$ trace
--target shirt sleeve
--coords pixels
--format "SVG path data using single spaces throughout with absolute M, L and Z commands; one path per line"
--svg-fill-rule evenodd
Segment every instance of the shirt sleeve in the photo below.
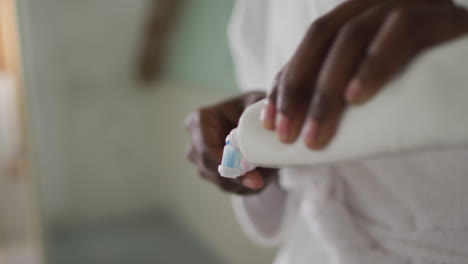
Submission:
M 286 205 L 288 201 L 288 197 L 287 192 L 282 189 L 277 182 L 269 184 L 260 194 L 249 196 L 232 196 L 232 203 L 234 211 L 243 230 L 250 239 L 257 244 L 264 247 L 273 247 L 279 244 L 282 240 L 285 218 Z
M 261 88 L 265 88 L 269 85 L 265 83 L 266 77 L 266 67 L 265 63 L 266 51 L 266 39 L 267 29 L 266 29 L 269 0 L 237 0 L 234 9 L 228 28 L 228 36 L 230 48 L 234 62 L 236 75 L 239 85 L 242 90 L 247 91 Z

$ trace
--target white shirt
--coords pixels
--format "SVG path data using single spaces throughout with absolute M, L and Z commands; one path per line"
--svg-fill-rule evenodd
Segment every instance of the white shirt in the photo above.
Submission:
M 332 165 L 320 166 L 304 169 L 289 169 L 281 171 L 280 186 L 273 184 L 259 195 L 243 198 L 236 197 L 232 200 L 239 220 L 250 237 L 262 245 L 281 245 L 275 264 L 322 263 L 364 264 L 385 263 L 446 263 L 455 264 L 468 262 L 468 150 L 463 146 L 454 148 L 434 149 L 423 152 L 371 158 L 352 162 L 338 162 Z M 231 45 L 240 86 L 245 90 L 268 89 L 277 73 L 292 55 L 312 21 L 339 3 L 333 0 L 238 0 L 230 28 Z

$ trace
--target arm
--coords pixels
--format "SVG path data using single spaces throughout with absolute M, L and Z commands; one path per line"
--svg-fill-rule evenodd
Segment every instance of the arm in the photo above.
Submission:
M 244 196 L 240 196 L 234 195 L 232 198 L 232 205 L 236 216 L 245 234 L 253 241 L 259 245 L 266 247 L 277 246 L 283 237 L 283 226 L 287 216 L 285 213 L 288 201 L 288 193 L 280 187 L 278 182 L 276 181 L 266 186 L 262 192 L 256 195 Z

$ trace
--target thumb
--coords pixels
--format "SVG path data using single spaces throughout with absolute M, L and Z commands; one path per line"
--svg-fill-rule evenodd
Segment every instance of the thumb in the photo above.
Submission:
M 256 170 L 246 173 L 241 179 L 242 185 L 243 185 L 248 188 L 254 190 L 258 190 L 264 187 L 264 180 L 261 174 Z

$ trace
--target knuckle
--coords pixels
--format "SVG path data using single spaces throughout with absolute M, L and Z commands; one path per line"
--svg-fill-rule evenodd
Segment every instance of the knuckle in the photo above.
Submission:
M 287 112 L 293 109 L 300 108 L 303 106 L 307 106 L 310 102 L 312 95 L 312 89 L 306 85 L 297 81 L 297 80 L 290 79 L 286 80 L 282 83 L 282 90 L 281 94 L 278 98 L 278 110 L 281 112 Z
M 272 103 L 276 103 L 277 95 L 277 89 L 275 86 L 270 92 L 267 97 L 268 100 Z
M 194 111 L 188 114 L 184 121 L 184 125 L 187 130 L 193 129 L 192 128 L 196 125 L 200 123 L 201 116 L 200 118 L 201 113 L 200 109 L 199 111 Z
M 314 95 L 314 105 L 328 105 L 332 103 L 333 99 L 333 95 L 329 89 L 325 89 L 321 88 L 322 89 L 317 89 L 317 90 Z
M 407 46 L 410 48 L 414 48 L 423 42 L 424 36 L 421 32 L 421 27 L 424 26 L 424 19 L 416 10 L 409 8 L 397 8 L 392 11 L 388 16 L 386 21 L 392 29 L 394 34 L 396 34 L 402 39 L 408 36 L 412 36 L 412 41 L 408 41 Z
M 204 168 L 209 169 L 210 169 L 211 165 L 212 163 L 213 165 L 213 160 L 209 152 L 207 151 L 202 151 L 201 156 L 201 163 Z
M 186 158 L 192 162 L 195 162 L 195 149 L 193 145 L 190 145 L 186 148 L 185 153 Z
M 304 86 L 300 84 L 300 82 L 292 77 L 293 78 L 288 78 L 284 79 L 280 86 L 281 88 L 282 93 L 287 94 L 288 97 L 292 97 L 292 98 L 296 97 L 300 94 L 303 89 L 304 91 Z
M 278 87 L 279 92 L 282 93 L 293 94 L 301 90 L 302 86 L 302 83 L 304 83 L 304 78 L 303 74 L 300 73 L 300 68 L 302 68 L 297 65 L 301 63 L 296 62 L 290 62 L 290 63 L 283 74 L 282 74 L 277 87 Z
M 329 95 L 325 92 L 318 92 L 314 97 L 312 105 L 310 111 L 310 115 L 319 120 L 320 121 L 327 112 L 328 112 L 331 105 L 331 100 Z
M 317 91 L 314 97 L 311 108 L 309 114 L 320 121 L 328 114 L 334 111 L 341 109 L 345 106 L 345 102 L 342 98 L 338 96 L 334 96 L 331 92 L 327 90 L 322 89 Z
M 198 169 L 199 175 L 206 180 L 213 182 L 217 185 L 220 175 L 213 171 L 200 164 L 199 163 L 197 167 Z
M 281 82 L 282 76 L 283 71 L 282 71 L 278 73 L 275 78 L 273 84 L 271 91 L 268 93 L 267 98 L 270 102 L 276 102 L 276 100 L 278 93 L 278 88 Z
M 323 34 L 323 33 L 328 31 L 330 28 L 330 24 L 327 18 L 326 17 L 323 17 L 319 18 L 312 23 L 309 29 L 307 36 L 315 37 L 315 36 Z
M 233 184 L 223 179 L 218 179 L 218 181 L 217 185 L 219 188 L 220 189 L 225 192 L 234 192 L 235 190 Z
M 273 87 L 275 87 L 279 84 L 281 79 L 282 79 L 283 73 L 284 70 L 282 70 L 275 76 L 274 83 Z
M 219 189 L 220 189 L 225 192 L 231 192 L 231 187 L 226 184 L 222 183 L 218 185 Z
M 278 111 L 287 115 L 297 114 L 299 114 L 295 112 L 301 109 L 307 108 L 308 107 L 310 102 L 303 99 L 306 97 L 297 97 L 296 99 L 292 99 L 282 100 L 282 101 L 277 107 L 277 111 Z
M 388 14 L 387 20 L 391 25 L 396 26 L 402 28 L 407 28 L 411 26 L 413 24 L 414 20 L 414 13 L 411 9 L 402 7 L 399 7 L 394 9 Z
M 341 29 L 339 35 L 342 39 L 349 40 L 363 39 L 361 37 L 365 36 L 369 35 L 369 31 L 368 27 L 365 23 L 361 22 L 350 22 Z
M 210 182 L 213 182 L 213 177 L 207 172 L 203 169 L 199 169 L 198 172 L 198 174 L 201 178 Z
M 388 71 L 388 66 L 389 64 L 382 61 L 382 59 L 381 59 L 376 56 L 369 56 L 365 59 L 365 63 L 361 71 L 360 76 L 359 76 L 362 81 L 365 81 L 370 78 L 380 78 L 386 75 Z

